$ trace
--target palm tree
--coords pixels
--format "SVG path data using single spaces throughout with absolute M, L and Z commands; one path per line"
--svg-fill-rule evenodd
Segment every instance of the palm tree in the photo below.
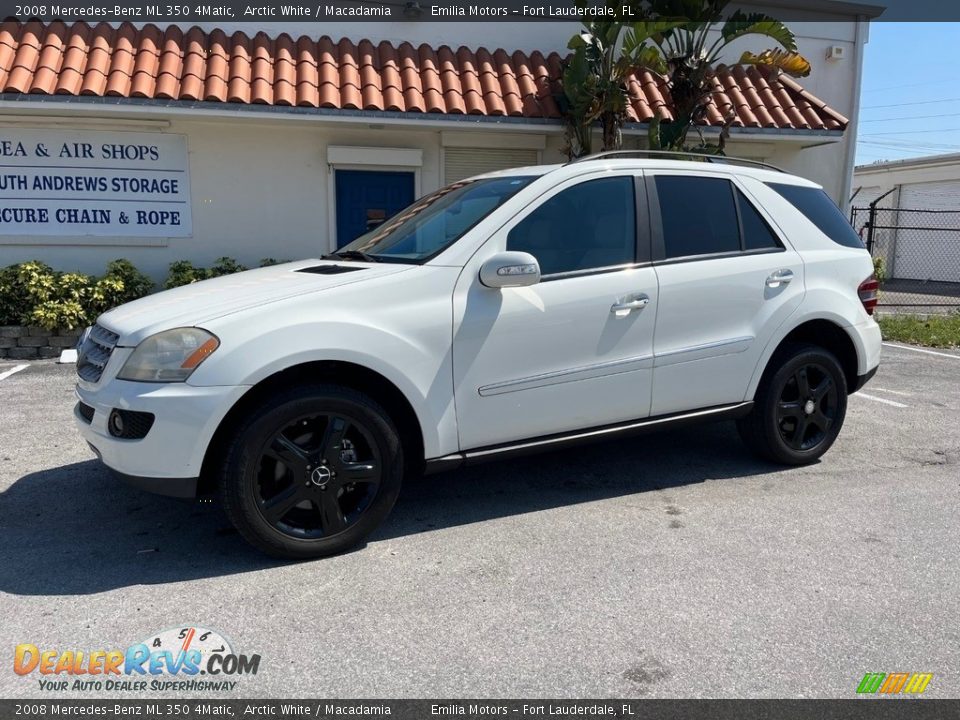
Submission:
M 583 31 L 571 39 L 569 46 L 573 53 L 565 63 L 561 80 L 563 93 L 558 98 L 566 124 L 569 156 L 574 157 L 590 154 L 592 147 L 591 129 L 598 121 L 602 127 L 603 150 L 618 149 L 622 141 L 621 133 L 629 100 L 627 79 L 641 68 L 665 75 L 674 117 L 668 122 L 656 117 L 650 123 L 649 137 L 651 148 L 722 153 L 726 130 L 733 118 L 729 117 L 718 144 L 710 144 L 701 136 L 698 146 L 687 147 L 687 134 L 704 116 L 712 94 L 714 70 L 730 44 L 747 35 L 762 35 L 776 41 L 781 47 L 757 53 L 743 52 L 734 65 L 759 65 L 771 67 L 795 77 L 809 75 L 810 63 L 798 53 L 794 35 L 785 24 L 761 13 L 748 13 L 738 10 L 725 16 L 724 11 L 730 0 L 652 0 L 641 11 L 647 19 L 641 22 L 585 21 Z

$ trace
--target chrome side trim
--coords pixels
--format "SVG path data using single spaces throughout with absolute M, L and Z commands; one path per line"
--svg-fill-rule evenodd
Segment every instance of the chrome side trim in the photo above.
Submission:
M 739 353 L 747 350 L 756 338 L 752 336 L 745 336 L 676 349 L 656 354 L 654 364 L 657 367 L 722 355 Z M 714 352 L 722 348 L 723 352 Z
M 625 373 L 643 369 L 649 369 L 653 367 L 653 355 L 645 355 L 550 372 L 483 386 L 478 389 L 479 395 L 485 397 L 589 379 Z
M 423 471 L 428 474 L 456 469 L 461 466 L 493 460 L 514 455 L 523 455 L 570 446 L 662 429 L 669 427 L 715 420 L 739 418 L 749 413 L 754 404 L 752 400 L 743 402 L 633 421 L 595 428 L 563 433 L 494 446 L 478 448 L 427 460 Z

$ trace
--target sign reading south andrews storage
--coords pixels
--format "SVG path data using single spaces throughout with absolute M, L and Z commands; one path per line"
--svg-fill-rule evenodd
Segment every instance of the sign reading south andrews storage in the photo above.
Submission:
M 187 237 L 192 235 L 188 160 L 185 136 L 177 134 L 27 129 L 0 129 L 0 236 L 127 237 Z

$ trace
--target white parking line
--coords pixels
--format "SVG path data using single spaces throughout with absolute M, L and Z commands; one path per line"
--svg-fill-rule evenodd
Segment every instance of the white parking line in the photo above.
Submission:
M 854 397 L 859 397 L 871 400 L 896 407 L 901 408 L 905 408 L 909 407 L 908 405 L 894 401 L 859 392 L 855 393 Z
M 911 393 L 900 391 L 893 390 L 885 388 L 877 387 L 871 384 L 871 389 L 875 391 L 908 397 L 912 395 Z
M 21 371 L 29 367 L 29 364 L 21 364 L 1 373 L 0 374 L 0 382 L 16 373 Z
M 893 348 L 906 350 L 943 357 L 945 357 L 960 360 L 960 355 L 951 354 L 907 346 L 885 342 L 884 341 L 883 345 Z

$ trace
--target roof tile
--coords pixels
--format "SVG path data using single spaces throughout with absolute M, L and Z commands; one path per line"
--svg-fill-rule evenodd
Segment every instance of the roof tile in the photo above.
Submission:
M 108 24 L 17 22 L 0 22 L 0 88 L 5 92 L 157 98 L 381 111 L 559 118 L 556 100 L 563 57 L 550 53 L 460 48 L 401 45 L 303 36 L 295 41 L 284 32 L 275 38 L 261 32 L 251 40 L 246 34 L 190 28 L 122 25 L 115 29 Z M 770 68 L 718 67 L 713 92 L 702 123 L 717 126 L 729 120 L 738 127 L 844 129 L 849 121 L 795 82 Z M 645 122 L 656 116 L 672 119 L 665 79 L 644 69 L 628 79 L 629 98 L 628 120 Z

